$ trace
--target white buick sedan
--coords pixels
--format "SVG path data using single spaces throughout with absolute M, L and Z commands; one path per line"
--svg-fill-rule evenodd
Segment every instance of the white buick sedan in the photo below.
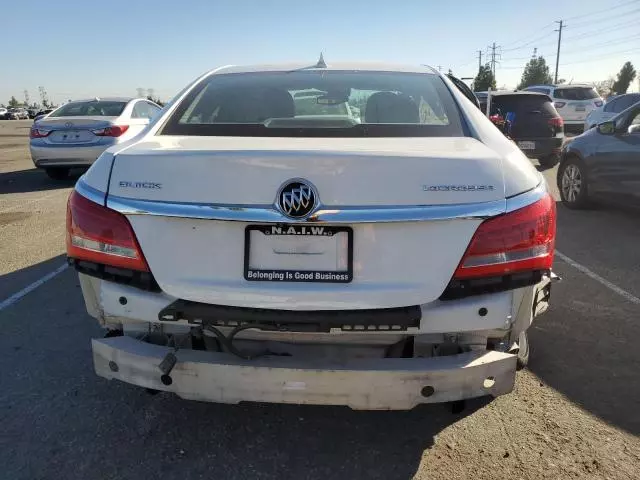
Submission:
M 314 65 L 223 67 L 202 76 L 183 90 L 141 136 L 107 150 L 78 182 L 68 204 L 67 254 L 78 273 L 88 310 L 108 332 L 92 343 L 96 374 L 147 388 L 172 392 L 184 398 L 229 403 L 245 401 L 347 405 L 356 409 L 409 409 L 421 403 L 456 401 L 479 396 L 504 394 L 512 390 L 517 366 L 526 364 L 529 352 L 526 332 L 534 317 L 548 308 L 556 227 L 555 205 L 543 179 L 515 144 L 507 139 L 450 80 L 429 67 L 395 67 L 354 64 L 328 65 L 321 61 Z M 336 111 L 360 111 L 360 116 L 336 115 Z

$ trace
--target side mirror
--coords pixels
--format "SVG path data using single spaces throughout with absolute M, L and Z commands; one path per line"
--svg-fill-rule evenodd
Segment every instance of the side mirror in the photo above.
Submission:
M 629 134 L 640 134 L 640 124 L 636 124 L 629 126 L 628 131 Z
M 611 135 L 615 134 L 616 129 L 615 126 L 615 122 L 611 121 L 609 121 L 597 125 L 597 129 L 600 134 L 607 135 Z

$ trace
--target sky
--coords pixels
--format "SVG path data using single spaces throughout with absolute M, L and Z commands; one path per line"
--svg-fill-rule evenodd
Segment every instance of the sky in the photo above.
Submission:
M 333 61 L 376 61 L 407 64 L 427 64 L 462 77 L 474 77 L 478 68 L 478 50 L 482 51 L 485 62 L 489 45 L 496 44 L 496 74 L 498 87 L 515 87 L 534 48 L 545 57 L 553 75 L 557 43 L 556 20 L 565 20 L 558 76 L 574 83 L 600 81 L 616 75 L 625 61 L 631 61 L 640 73 L 640 0 L 614 0 L 609 4 L 600 0 L 538 0 L 524 7 L 523 1 L 499 1 L 367 0 L 171 0 L 111 0 L 104 2 L 81 0 L 48 1 L 40 0 L 5 0 L 0 8 L 3 27 L 0 51 L 0 103 L 6 103 L 12 95 L 22 102 L 26 89 L 32 101 L 39 98 L 38 87 L 43 86 L 54 103 L 86 97 L 118 95 L 135 96 L 137 88 L 153 89 L 155 95 L 166 101 L 202 73 L 218 66 L 298 61 L 315 63 L 321 51 L 328 65 Z M 631 90 L 638 91 L 637 78 Z

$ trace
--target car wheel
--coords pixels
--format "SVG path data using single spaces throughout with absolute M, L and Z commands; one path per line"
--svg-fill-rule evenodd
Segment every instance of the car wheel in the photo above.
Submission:
M 589 202 L 588 197 L 588 187 L 587 170 L 582 160 L 575 156 L 571 156 L 560 165 L 557 176 L 557 184 L 563 204 L 569 208 L 574 209 L 579 209 L 587 207 Z
M 521 370 L 528 365 L 530 353 L 528 338 L 527 331 L 520 332 L 518 343 L 519 348 L 517 356 L 517 370 Z
M 69 168 L 49 168 L 45 169 L 46 174 L 52 179 L 55 180 L 63 180 L 67 178 L 69 174 Z
M 555 154 L 551 154 L 553 155 L 542 156 L 544 157 L 539 157 L 538 160 L 541 166 L 545 168 L 551 168 L 558 164 L 559 160 L 559 156 Z

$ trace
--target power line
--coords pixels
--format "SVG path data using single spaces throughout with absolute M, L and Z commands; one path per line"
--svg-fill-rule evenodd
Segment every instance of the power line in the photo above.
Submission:
M 576 36 L 570 36 L 566 38 L 567 41 L 572 40 L 576 40 L 581 38 L 598 36 L 604 34 L 623 29 L 630 27 L 636 27 L 640 21 L 640 19 L 633 19 L 622 23 L 599 29 L 583 33 Z
M 591 20 L 583 22 L 579 22 L 573 25 L 574 28 L 580 29 L 584 25 L 592 25 L 597 22 L 599 25 L 616 19 L 622 17 L 634 14 L 640 12 L 640 8 L 626 12 L 617 12 L 613 15 L 605 16 L 596 20 Z
M 594 44 L 582 46 L 578 49 L 569 50 L 569 51 L 564 53 L 573 53 L 577 52 L 584 53 L 584 49 L 596 50 L 608 45 L 617 45 L 617 44 L 629 42 L 629 40 L 635 40 L 637 37 L 640 41 L 640 34 L 634 34 L 634 35 L 620 39 L 616 39 L 606 42 L 602 42 Z
M 638 0 L 629 1 L 614 5 L 611 5 L 605 9 L 600 10 L 588 13 L 570 17 L 567 17 L 566 20 L 572 20 L 586 17 L 599 14 L 605 12 L 609 12 L 613 9 L 622 7 L 628 5 L 638 3 Z
M 640 53 L 640 49 L 637 48 L 629 50 L 609 52 L 606 54 L 594 57 L 591 57 L 585 60 L 574 61 L 570 62 L 566 62 L 562 65 L 569 65 L 581 63 L 585 63 L 604 58 L 609 58 L 613 55 L 621 54 L 634 53 Z
M 510 42 L 512 44 L 518 44 L 525 40 L 526 40 L 531 37 L 538 34 L 545 29 L 552 26 L 554 22 L 551 22 L 538 29 L 530 34 L 529 34 L 516 41 Z M 503 50 L 503 51 L 512 50 L 510 49 L 512 48 L 508 49 Z

